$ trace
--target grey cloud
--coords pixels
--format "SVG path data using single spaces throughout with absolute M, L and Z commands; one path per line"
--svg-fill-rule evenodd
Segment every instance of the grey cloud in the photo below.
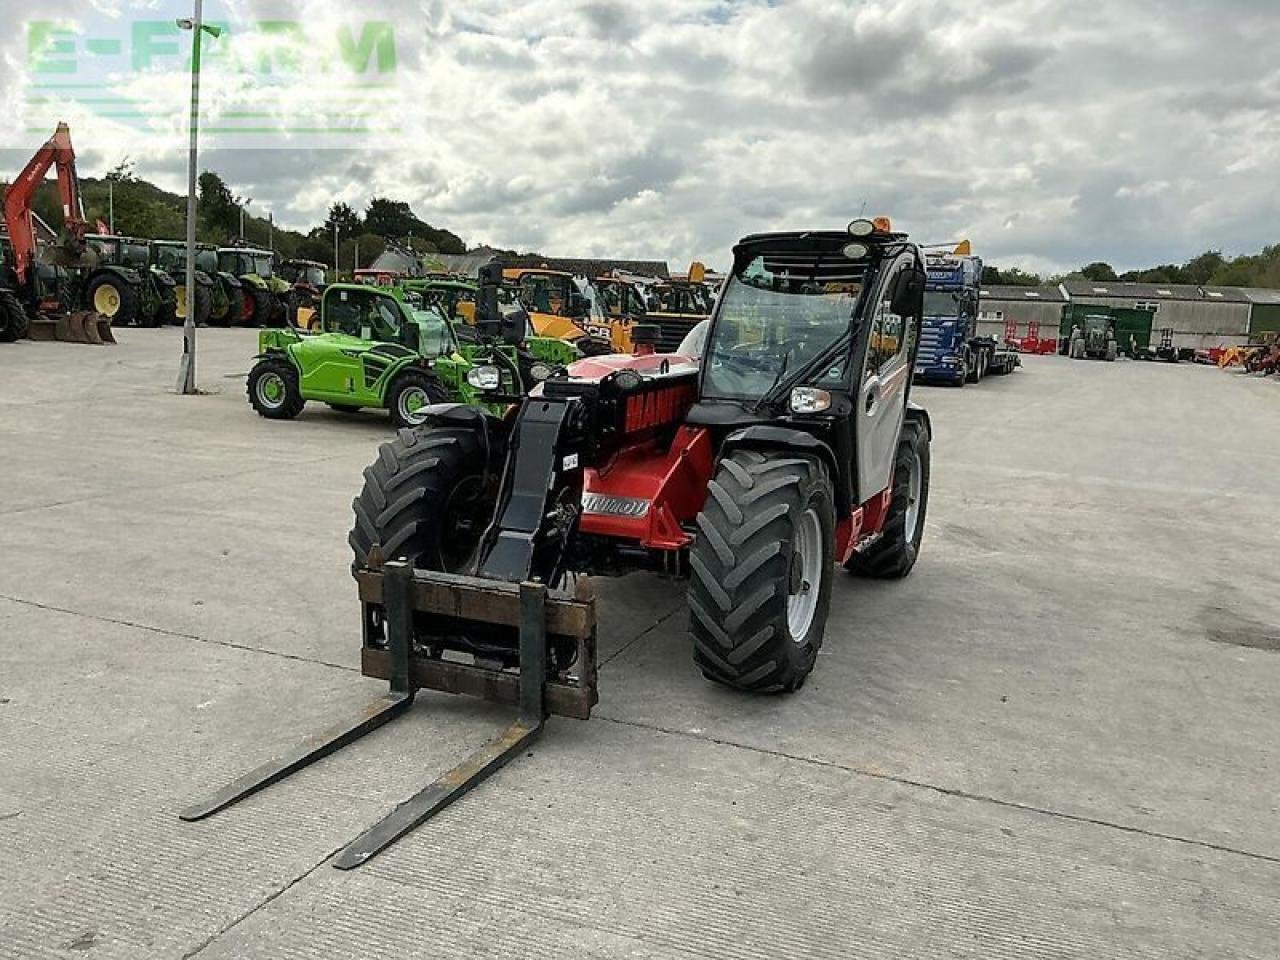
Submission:
M 634 32 L 631 10 L 619 0 L 592 0 L 579 6 L 578 10 L 595 36 L 604 39 L 626 41 Z

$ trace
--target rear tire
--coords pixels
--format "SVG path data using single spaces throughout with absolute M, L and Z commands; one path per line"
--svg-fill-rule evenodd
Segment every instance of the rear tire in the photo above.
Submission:
M 212 291 L 207 287 L 197 284 L 196 291 L 196 308 L 195 319 L 197 326 L 208 326 L 212 311 Z
M 348 539 L 353 552 L 352 573 L 368 566 L 368 557 L 375 543 L 380 546 L 384 560 L 404 558 L 417 568 L 456 572 L 466 567 L 492 514 L 494 497 L 486 492 L 486 466 L 481 442 L 473 430 L 453 428 L 433 428 L 417 430 L 401 429 L 393 440 L 380 446 L 378 457 L 364 472 L 364 487 L 353 501 L 354 523 Z
M 110 273 L 106 273 L 98 276 L 91 281 L 85 293 L 86 308 L 94 311 L 108 318 L 114 326 L 124 326 L 134 323 L 138 318 L 139 313 L 138 294 L 137 290 L 118 276 Z
M 249 402 L 258 414 L 269 419 L 292 419 L 302 411 L 306 402 L 301 393 L 296 368 L 288 361 L 279 357 L 270 357 L 257 362 L 248 376 L 247 391 Z
M 253 286 L 249 286 L 243 289 L 246 295 L 245 304 L 245 312 L 248 316 L 248 323 L 256 327 L 270 326 L 275 310 L 275 297 L 267 290 Z
M 845 565 L 848 571 L 859 576 L 881 579 L 895 579 L 907 576 L 916 562 L 923 534 L 927 510 L 930 468 L 930 453 L 929 438 L 922 423 L 908 419 L 903 425 L 895 458 L 891 504 L 884 525 L 881 537 L 862 551 L 854 554 Z
M 831 484 L 824 466 L 815 459 L 783 452 L 736 450 L 722 460 L 710 485 L 707 502 L 697 519 L 699 532 L 690 554 L 691 575 L 688 594 L 694 662 L 708 679 L 739 689 L 758 692 L 790 692 L 800 687 L 813 667 L 828 615 L 833 568 L 834 512 Z
M 228 310 L 227 321 L 227 326 L 242 326 L 245 322 L 245 294 L 242 286 L 227 286 L 226 293 L 230 305 Z
M 430 404 L 443 403 L 449 400 L 448 390 L 434 374 L 420 368 L 410 367 L 399 374 L 389 387 L 387 405 L 394 425 L 399 429 L 421 426 L 425 419 L 418 411 Z
M 149 326 L 156 327 L 173 324 L 176 312 L 176 306 L 175 287 L 167 285 L 158 285 L 159 301 L 153 319 Z

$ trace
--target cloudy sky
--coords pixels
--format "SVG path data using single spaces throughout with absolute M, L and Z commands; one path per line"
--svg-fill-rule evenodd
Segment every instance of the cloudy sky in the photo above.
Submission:
M 923 242 L 968 237 L 990 262 L 1056 272 L 1102 258 L 1121 268 L 1185 259 L 1207 247 L 1246 253 L 1280 240 L 1280 8 L 1275 0 L 1122 0 L 1093 4 L 1055 0 L 634 0 L 344 0 L 207 0 L 206 15 L 231 27 L 209 67 L 204 162 L 287 226 L 317 223 L 333 199 L 362 207 L 373 192 L 407 199 L 422 218 L 478 242 L 565 255 L 604 255 L 722 263 L 737 236 L 762 229 L 841 225 L 860 212 L 887 214 Z M 142 44 L 137 23 L 190 14 L 190 2 L 82 0 L 58 6 L 68 33 L 42 39 L 41 58 L 28 55 L 30 36 L 20 29 L 0 37 L 0 111 L 16 120 L 0 131 L 0 160 L 9 176 L 58 118 L 71 120 L 85 175 L 96 175 L 128 154 L 140 174 L 176 191 L 184 187 L 185 67 L 161 26 Z M 340 64 L 374 19 L 393 23 L 396 69 L 352 77 Z M 27 23 L 30 4 L 0 0 L 1 22 Z M 263 33 L 263 20 L 305 22 L 304 33 Z M 118 56 L 102 44 L 122 37 Z

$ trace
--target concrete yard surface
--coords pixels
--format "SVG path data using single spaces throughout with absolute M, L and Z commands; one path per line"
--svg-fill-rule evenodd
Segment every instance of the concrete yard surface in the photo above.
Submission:
M 253 330 L 202 330 L 199 377 L 207 396 L 174 395 L 181 331 L 120 329 L 118 347 L 0 343 L 0 851 L 0 958 L 308 958 L 1255 957 L 1280 955 L 1280 455 L 1280 382 L 1202 367 L 1027 357 L 1022 371 L 963 389 L 915 388 L 934 419 L 932 494 L 922 556 L 910 579 L 885 584 L 837 577 L 825 643 L 810 681 L 794 696 L 747 697 L 707 684 L 691 664 L 683 586 L 646 575 L 600 581 L 601 703 L 591 722 L 553 719 L 532 751 L 356 872 L 331 869 L 333 852 L 503 726 L 508 709 L 426 693 L 408 715 L 288 780 L 198 824 L 177 820 L 183 805 L 372 700 L 386 685 L 359 676 L 360 621 L 346 538 L 362 471 L 392 432 L 384 414 L 342 414 L 312 403 L 295 422 L 265 422 L 247 406 L 243 380 L 256 347 Z

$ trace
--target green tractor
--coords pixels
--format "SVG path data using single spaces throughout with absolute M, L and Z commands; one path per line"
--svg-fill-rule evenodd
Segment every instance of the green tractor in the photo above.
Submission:
M 419 298 L 425 307 L 438 307 L 452 323 L 459 341 L 464 344 L 476 343 L 481 340 L 476 314 L 478 285 L 471 281 L 438 277 L 400 281 L 396 288 Z M 520 358 L 526 369 L 530 363 L 539 361 L 556 367 L 566 366 L 582 357 L 581 351 L 571 342 L 553 337 L 527 336 L 522 343 L 523 349 Z M 515 287 L 503 286 L 497 292 L 500 309 L 508 311 L 521 309 Z
M 333 284 L 326 288 L 320 300 L 319 334 L 292 327 L 260 332 L 258 359 L 248 376 L 248 401 L 260 415 L 269 419 L 291 419 L 300 413 L 308 400 L 317 400 L 340 412 L 356 412 L 364 408 L 387 408 L 396 427 L 413 427 L 425 422 L 424 409 L 432 404 L 450 402 L 485 405 L 496 409 L 523 396 L 527 379 L 545 379 L 555 368 L 539 361 L 521 362 L 520 351 L 510 344 L 521 342 L 518 336 L 503 344 L 493 335 L 473 343 L 460 343 L 450 319 L 437 307 L 417 309 L 392 290 L 359 284 Z
M 301 322 L 298 311 L 307 311 L 303 316 L 309 319 L 318 317 L 320 298 L 327 283 L 327 266 L 317 261 L 295 258 L 283 261 L 277 272 L 278 276 L 291 285 L 292 299 L 289 303 L 290 313 L 288 319 L 289 325 L 310 328 L 313 324 L 309 322 Z
M 243 305 L 239 321 L 245 325 L 281 327 L 291 325 L 296 309 L 295 298 L 291 284 L 275 274 L 274 254 L 268 250 L 247 246 L 234 246 L 217 249 L 219 269 L 238 278 L 243 287 Z
M 1073 326 L 1070 338 L 1069 354 L 1072 359 L 1096 359 L 1108 361 L 1115 361 L 1118 355 L 1114 318 L 1105 314 L 1089 314 L 1084 317 L 1081 324 Z
M 147 241 L 111 235 L 89 234 L 84 238 L 95 265 L 85 267 L 81 272 L 78 286 L 80 309 L 93 310 L 110 319 L 114 326 L 135 325 L 146 327 L 161 326 L 174 300 L 174 285 L 168 277 L 151 269 Z
M 243 288 L 238 278 L 232 274 L 219 271 L 217 249 L 214 245 L 201 243 L 196 246 L 195 275 L 196 285 L 195 318 L 198 325 L 227 326 L 239 320 L 243 313 Z M 175 307 L 169 322 L 182 323 L 186 317 L 186 242 L 164 240 L 150 242 L 152 268 L 165 273 L 175 282 Z

